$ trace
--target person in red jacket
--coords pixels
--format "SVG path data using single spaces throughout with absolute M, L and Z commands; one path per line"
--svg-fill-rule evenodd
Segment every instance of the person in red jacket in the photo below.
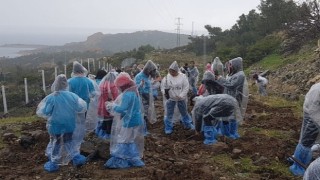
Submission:
M 115 100 L 118 96 L 119 92 L 114 82 L 116 78 L 116 74 L 112 72 L 109 72 L 101 81 L 100 85 L 99 86 L 101 93 L 98 104 L 98 115 L 101 119 L 98 123 L 96 130 L 96 135 L 101 138 L 105 139 L 110 138 L 112 124 L 113 120 L 113 116 L 108 111 L 106 108 L 106 102 L 110 102 Z

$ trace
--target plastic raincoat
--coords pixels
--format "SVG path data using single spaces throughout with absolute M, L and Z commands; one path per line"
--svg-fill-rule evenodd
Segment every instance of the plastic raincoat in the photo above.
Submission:
M 67 165 L 72 159 L 73 161 L 74 165 L 84 164 L 85 158 L 79 154 L 77 148 L 78 148 L 74 142 L 77 124 L 76 117 L 77 113 L 82 113 L 86 111 L 87 107 L 86 102 L 77 95 L 73 93 L 68 91 L 68 85 L 67 80 L 65 75 L 58 75 L 55 80 L 51 87 L 52 93 L 45 97 L 39 104 L 36 111 L 37 115 L 46 119 L 47 121 L 47 129 L 50 136 L 50 141 L 46 149 L 46 156 L 50 159 L 44 166 L 45 170 L 49 171 L 49 172 L 58 170 L 59 165 Z M 82 162 L 76 161 L 80 158 Z
M 144 163 L 141 159 L 143 155 L 144 145 L 144 123 L 141 110 L 141 102 L 137 88 L 127 73 L 120 73 L 115 82 L 116 85 L 122 92 L 113 103 L 107 104 L 107 108 L 111 110 L 114 115 L 114 120 L 112 126 L 110 148 L 111 158 L 104 164 L 108 168 L 126 168 L 135 166 L 136 167 L 144 166 Z

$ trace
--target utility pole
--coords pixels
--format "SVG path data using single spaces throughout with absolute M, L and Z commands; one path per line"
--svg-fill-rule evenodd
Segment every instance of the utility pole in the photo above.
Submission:
M 180 34 L 181 30 L 180 26 L 182 25 L 180 21 L 182 18 L 178 17 L 179 18 L 175 18 L 177 19 L 177 24 L 176 22 L 177 27 L 176 32 L 177 30 L 177 47 L 180 47 Z

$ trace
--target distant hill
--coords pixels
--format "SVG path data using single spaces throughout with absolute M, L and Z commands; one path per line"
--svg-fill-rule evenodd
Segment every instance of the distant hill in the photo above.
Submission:
M 46 52 L 69 51 L 93 51 L 100 52 L 104 51 L 105 52 L 115 53 L 123 51 L 128 51 L 139 47 L 143 45 L 150 45 L 156 48 L 166 49 L 170 49 L 176 47 L 177 37 L 176 33 L 169 33 L 158 31 L 137 31 L 139 32 L 130 33 L 108 34 L 104 34 L 100 32 L 94 34 L 88 37 L 86 41 L 82 42 L 76 42 L 68 43 L 63 46 L 52 46 L 44 48 L 38 49 L 35 51 L 40 52 Z M 187 35 L 180 35 L 180 45 L 183 46 L 188 44 L 189 40 Z

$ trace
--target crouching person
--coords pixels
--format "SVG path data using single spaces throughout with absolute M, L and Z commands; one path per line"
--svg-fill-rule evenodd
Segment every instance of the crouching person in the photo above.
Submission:
M 46 119 L 47 121 L 47 129 L 50 136 L 50 141 L 46 149 L 46 155 L 50 160 L 44 164 L 44 169 L 49 172 L 57 171 L 61 165 L 66 165 L 72 160 L 75 166 L 83 165 L 86 161 L 86 157 L 76 152 L 80 152 L 73 140 L 73 134 L 76 128 L 76 119 L 77 113 L 83 113 L 87 110 L 87 106 L 86 102 L 77 95 L 73 93 L 68 91 L 68 86 L 67 79 L 65 75 L 61 74 L 62 75 L 57 76 L 51 88 L 52 93 L 45 97 L 40 103 L 37 108 L 37 115 Z
M 193 120 L 195 124 L 196 130 L 197 133 L 203 131 L 204 137 L 205 138 L 204 143 L 208 145 L 213 144 L 217 142 L 217 127 L 219 123 L 219 119 L 222 117 L 228 117 L 232 115 L 236 116 L 238 120 L 242 120 L 242 118 L 238 104 L 237 100 L 231 96 L 226 94 L 218 94 L 214 95 L 210 95 L 205 97 L 200 96 L 196 98 L 196 103 L 192 111 Z
M 120 73 L 115 80 L 115 84 L 117 88 L 122 92 L 113 103 L 108 102 L 106 105 L 107 110 L 113 114 L 114 116 L 111 133 L 110 150 L 111 158 L 106 162 L 104 166 L 108 168 L 120 168 L 139 167 L 144 166 L 144 162 L 141 159 L 143 155 L 144 145 L 144 121 L 142 116 L 141 107 L 141 101 L 139 95 L 138 89 L 134 82 L 131 78 L 129 74 L 125 73 Z

